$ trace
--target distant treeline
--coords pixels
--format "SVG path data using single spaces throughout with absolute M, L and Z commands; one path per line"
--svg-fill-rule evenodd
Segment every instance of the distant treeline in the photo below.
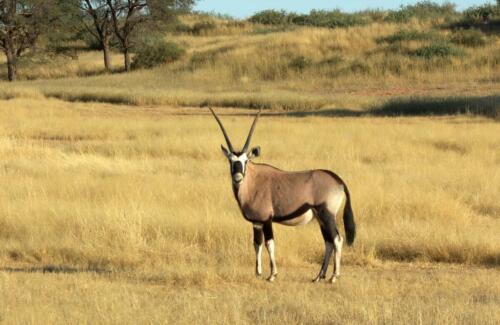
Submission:
M 346 13 L 339 10 L 313 10 L 308 14 L 299 14 L 292 12 L 273 10 L 267 10 L 259 12 L 249 18 L 250 22 L 271 25 L 296 25 L 337 28 L 368 24 L 374 22 L 390 22 L 401 23 L 408 22 L 413 19 L 424 20 L 434 20 L 455 21 L 459 20 L 463 23 L 468 23 L 472 24 L 481 23 L 487 23 L 500 17 L 500 0 L 497 0 L 497 4 L 487 4 L 479 6 L 473 6 L 462 12 L 457 11 L 455 4 L 448 2 L 441 4 L 429 1 L 424 1 L 411 5 L 402 6 L 396 10 L 366 10 L 353 13 Z
M 0 49 L 6 57 L 6 66 L 8 80 L 12 81 L 16 79 L 18 65 L 21 61 L 34 56 L 71 55 L 77 45 L 90 49 L 102 51 L 105 70 L 112 71 L 110 56 L 112 49 L 120 51 L 124 59 L 123 70 L 128 71 L 134 67 L 147 68 L 159 64 L 176 60 L 184 54 L 184 50 L 176 45 L 165 41 L 165 31 L 182 32 L 198 35 L 204 31 L 216 27 L 215 23 L 203 19 L 191 26 L 182 24 L 177 18 L 180 14 L 190 13 L 195 0 L 12 0 L 6 1 L 0 0 Z M 500 26 L 500 0 L 495 3 L 474 6 L 462 12 L 457 11 L 456 6 L 451 3 L 438 4 L 430 1 L 424 1 L 411 5 L 403 6 L 396 10 L 367 10 L 354 13 L 346 13 L 339 10 L 313 10 L 308 14 L 299 14 L 291 12 L 271 10 L 262 11 L 255 14 L 246 21 L 235 20 L 225 17 L 234 24 L 254 24 L 289 26 L 311 26 L 332 28 L 362 25 L 378 22 L 406 23 L 414 19 L 435 21 L 453 28 L 465 28 L 490 29 L 497 32 Z M 470 33 L 464 36 L 481 40 L 480 36 Z M 132 60 L 131 51 L 136 54 Z

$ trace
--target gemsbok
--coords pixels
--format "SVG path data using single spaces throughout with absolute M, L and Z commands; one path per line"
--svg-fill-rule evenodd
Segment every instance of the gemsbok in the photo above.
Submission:
M 253 163 L 251 159 L 260 155 L 260 146 L 248 150 L 251 140 L 260 112 L 256 115 L 242 150 L 236 152 L 222 123 L 213 110 L 209 108 L 219 125 L 228 147 L 221 146 L 223 153 L 229 161 L 234 195 L 244 218 L 253 224 L 254 244 L 256 255 L 256 275 L 260 276 L 262 272 L 261 258 L 263 238 L 269 255 L 271 267 L 271 272 L 268 281 L 274 281 L 277 274 L 272 224 L 274 222 L 290 226 L 305 225 L 314 218 L 318 220 L 325 245 L 325 252 L 323 262 L 318 275 L 314 278 L 313 283 L 325 278 L 332 252 L 334 252 L 334 272 L 330 282 L 335 282 L 340 274 L 340 267 L 342 246 L 344 241 L 336 225 L 336 218 L 345 200 L 343 217 L 345 233 L 348 246 L 353 243 L 355 236 L 355 225 L 348 188 L 341 178 L 329 170 L 311 170 L 295 172 L 287 172 L 266 164 Z

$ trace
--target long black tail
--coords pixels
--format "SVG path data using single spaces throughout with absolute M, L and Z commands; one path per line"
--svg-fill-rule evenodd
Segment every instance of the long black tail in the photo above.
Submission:
M 346 196 L 346 200 L 343 217 L 345 233 L 346 233 L 347 244 L 350 245 L 353 243 L 356 235 L 356 224 L 355 224 L 353 212 L 351 204 L 350 194 L 348 189 L 345 183 L 344 184 L 344 189 Z
M 346 235 L 347 243 L 349 246 L 353 244 L 356 234 L 356 224 L 355 224 L 353 212 L 351 204 L 350 194 L 346 184 L 339 176 L 331 171 L 327 170 L 321 170 L 327 173 L 343 185 L 346 196 L 346 200 L 343 217 L 345 233 Z

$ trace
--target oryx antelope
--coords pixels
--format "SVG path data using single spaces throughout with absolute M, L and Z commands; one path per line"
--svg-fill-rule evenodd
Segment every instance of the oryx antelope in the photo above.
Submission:
M 251 159 L 260 155 L 260 146 L 248 150 L 251 140 L 260 112 L 256 115 L 245 143 L 241 151 L 235 150 L 222 123 L 213 110 L 209 108 L 219 125 L 228 147 L 221 146 L 223 153 L 229 161 L 232 180 L 232 188 L 239 207 L 245 219 L 253 224 L 254 244 L 256 255 L 256 276 L 262 275 L 261 258 L 263 239 L 269 254 L 271 266 L 271 273 L 268 280 L 273 281 L 278 273 L 275 260 L 275 247 L 273 236 L 272 223 L 276 222 L 284 225 L 293 226 L 304 225 L 314 218 L 318 220 L 325 244 L 325 252 L 323 262 L 319 274 L 312 280 L 316 282 L 325 278 L 330 258 L 334 251 L 334 272 L 330 281 L 334 282 L 339 277 L 342 245 L 344 240 L 340 234 L 336 224 L 336 218 L 345 200 L 343 218 L 346 237 L 349 245 L 353 243 L 355 236 L 355 226 L 349 192 L 345 184 L 340 177 L 328 170 L 312 170 L 296 172 L 283 171 L 270 165 L 253 163 Z

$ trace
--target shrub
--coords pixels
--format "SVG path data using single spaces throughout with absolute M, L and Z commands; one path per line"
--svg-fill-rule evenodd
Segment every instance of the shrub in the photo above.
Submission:
M 457 44 L 470 47 L 477 47 L 484 46 L 486 43 L 485 37 L 481 31 L 474 29 L 470 29 L 468 30 L 459 30 L 454 32 L 450 39 L 451 42 Z
M 360 60 L 357 59 L 353 61 L 349 67 L 350 71 L 351 71 L 354 73 L 366 74 L 370 73 L 371 69 L 371 67 L 366 63 Z
M 195 23 L 191 29 L 191 33 L 195 35 L 201 35 L 204 31 L 208 31 L 216 29 L 216 27 L 217 27 L 215 23 L 210 21 L 203 21 Z
M 154 37 L 150 38 L 146 38 L 141 44 L 137 45 L 134 58 L 131 66 L 135 69 L 140 68 L 149 68 L 166 63 L 169 63 L 178 60 L 185 53 L 184 49 L 180 48 L 177 44 L 165 41 L 159 37 Z
M 366 23 L 360 14 L 354 14 L 344 13 L 339 10 L 328 11 L 324 10 L 313 10 L 306 16 L 298 16 L 293 19 L 293 23 L 299 24 L 315 26 L 320 27 L 327 27 L 331 28 L 340 27 L 346 27 L 358 25 L 362 25 Z
M 384 21 L 387 14 L 386 11 L 381 10 L 377 9 L 370 9 L 368 10 L 364 10 L 360 12 L 356 13 L 359 15 L 364 19 L 370 22 L 382 22 Z
M 266 10 L 258 13 L 249 18 L 250 22 L 272 25 L 285 25 L 290 24 L 333 28 L 336 27 L 346 27 L 365 24 L 366 22 L 361 13 L 355 13 L 351 14 L 342 12 L 339 10 L 328 11 L 324 10 L 313 10 L 307 15 L 302 14 L 288 13 L 286 11 Z
M 439 58 L 460 57 L 466 55 L 461 49 L 451 44 L 444 42 L 439 43 L 434 43 L 427 46 L 424 46 L 410 53 L 417 57 L 428 59 L 435 58 Z
M 430 1 L 422 1 L 413 5 L 401 6 L 399 10 L 390 11 L 386 18 L 387 21 L 396 22 L 408 22 L 412 18 L 416 18 L 420 20 L 427 20 L 439 18 L 448 18 L 456 15 L 455 5 L 449 2 L 447 2 L 440 4 Z
M 283 10 L 279 11 L 275 10 L 265 10 L 255 14 L 249 18 L 250 22 L 263 24 L 268 25 L 282 25 L 291 23 L 290 19 L 293 18 Z
M 289 67 L 293 69 L 298 71 L 302 71 L 306 68 L 310 66 L 312 64 L 312 60 L 302 55 L 301 55 L 292 59 L 289 64 Z
M 332 65 L 334 66 L 337 65 L 341 64 L 344 60 L 341 55 L 336 55 L 329 57 L 322 61 L 321 64 Z
M 486 4 L 479 6 L 473 6 L 464 11 L 465 19 L 471 22 L 487 22 L 492 18 L 500 16 L 500 5 Z
M 379 43 L 385 42 L 391 44 L 404 41 L 418 41 L 435 40 L 440 38 L 439 35 L 433 32 L 424 32 L 413 30 L 400 30 L 391 36 L 383 37 L 376 40 Z

